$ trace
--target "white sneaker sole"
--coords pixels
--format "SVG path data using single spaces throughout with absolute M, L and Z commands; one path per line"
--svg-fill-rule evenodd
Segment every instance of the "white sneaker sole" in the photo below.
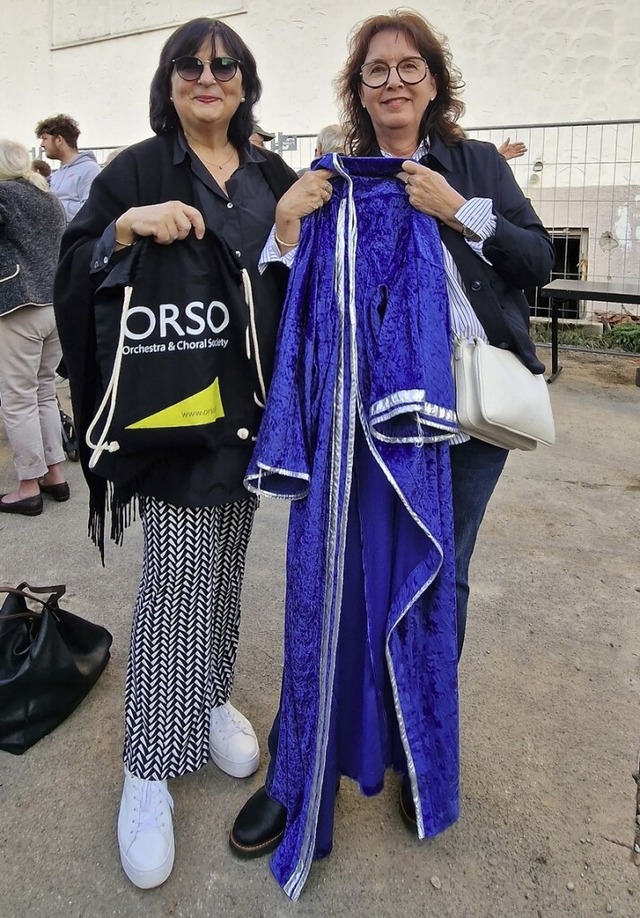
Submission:
M 260 758 L 259 749 L 249 761 L 239 763 L 232 761 L 228 758 L 217 753 L 210 745 L 210 753 L 212 760 L 223 772 L 232 777 L 239 778 L 249 777 L 259 769 Z
M 144 889 L 150 889 L 159 886 L 167 880 L 171 873 L 173 868 L 175 856 L 175 845 L 172 838 L 170 849 L 163 863 L 152 869 L 143 870 L 131 863 L 120 847 L 120 856 L 123 869 L 130 881 L 139 888 Z

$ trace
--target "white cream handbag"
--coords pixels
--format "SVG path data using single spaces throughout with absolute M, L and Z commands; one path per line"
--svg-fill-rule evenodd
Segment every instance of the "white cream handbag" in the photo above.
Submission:
M 456 408 L 460 429 L 472 436 L 502 448 L 529 450 L 536 449 L 538 442 L 551 446 L 555 440 L 555 429 L 547 382 L 542 374 L 532 374 L 512 351 L 492 346 L 480 339 L 456 338 L 454 349 L 454 374 L 456 389 Z

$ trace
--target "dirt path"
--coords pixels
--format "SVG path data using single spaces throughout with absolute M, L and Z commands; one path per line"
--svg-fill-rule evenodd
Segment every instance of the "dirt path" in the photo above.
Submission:
M 211 766 L 171 784 L 176 810 L 176 866 L 167 884 L 146 894 L 131 887 L 120 869 L 114 829 L 121 786 L 122 700 L 132 606 L 138 582 L 141 534 L 134 526 L 121 549 L 108 548 L 106 569 L 86 536 L 86 495 L 78 466 L 68 463 L 73 498 L 66 504 L 49 503 L 37 519 L 0 517 L 0 581 L 68 584 L 68 608 L 106 624 L 114 634 L 113 658 L 97 686 L 72 717 L 20 759 L 0 753 L 0 917 L 5 918 L 146 918 L 151 916 L 249 918 L 520 918 L 639 918 L 640 882 L 633 859 L 638 788 L 636 780 L 640 734 L 640 399 L 633 360 L 561 352 L 564 369 L 550 390 L 557 423 L 557 445 L 511 456 L 489 509 L 474 558 L 468 635 L 460 671 L 462 769 L 460 821 L 439 837 L 421 845 L 407 834 L 398 814 L 398 782 L 391 774 L 381 795 L 365 800 L 351 781 L 343 781 L 337 805 L 333 854 L 314 866 L 300 902 L 291 904 L 273 881 L 266 861 L 239 862 L 229 852 L 225 835 L 239 808 L 264 778 L 267 735 L 278 700 L 281 672 L 286 504 L 265 499 L 256 519 L 243 596 L 243 623 L 233 702 L 251 718 L 265 752 L 259 774 L 245 782 L 231 780 Z M 0 432 L 0 492 L 14 483 L 10 455 Z

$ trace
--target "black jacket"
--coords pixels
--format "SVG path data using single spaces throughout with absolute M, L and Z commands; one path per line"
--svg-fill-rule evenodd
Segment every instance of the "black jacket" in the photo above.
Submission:
M 69 376 L 75 423 L 78 431 L 80 457 L 91 494 L 90 521 L 92 535 L 101 547 L 106 489 L 106 483 L 88 469 L 89 451 L 85 444 L 85 434 L 94 415 L 102 392 L 102 383 L 97 362 L 94 304 L 96 291 L 105 281 L 105 272 L 90 273 L 93 250 L 107 226 L 131 207 L 174 200 L 194 204 L 194 194 L 189 161 L 173 163 L 174 137 L 160 135 L 125 149 L 94 181 L 88 201 L 69 226 L 62 240 L 61 258 L 54 286 L 54 304 L 56 319 Z M 253 447 L 247 443 L 212 454 L 201 450 L 162 451 L 132 458 L 125 463 L 115 464 L 111 479 L 115 485 L 111 535 L 119 541 L 126 516 L 126 506 L 133 494 L 151 495 L 178 506 L 212 506 L 248 496 L 241 483 Z M 261 332 L 268 343 L 264 351 L 273 351 L 286 285 L 288 270 L 278 263 L 268 266 L 260 303 L 256 304 L 263 318 Z M 264 150 L 264 161 L 260 168 L 276 199 L 280 198 L 296 179 L 296 175 L 279 156 Z M 112 262 L 129 257 L 129 249 L 115 255 Z
M 444 176 L 450 185 L 466 198 L 477 197 L 491 198 L 497 222 L 495 234 L 483 243 L 483 252 L 490 265 L 477 256 L 459 233 L 440 223 L 441 238 L 451 253 L 462 277 L 467 295 L 492 344 L 514 350 L 533 373 L 542 373 L 545 367 L 535 355 L 535 347 L 529 336 L 529 307 L 522 289 L 548 283 L 554 259 L 553 245 L 538 216 L 518 185 L 510 168 L 493 144 L 471 140 L 462 140 L 449 147 L 438 138 L 432 138 L 428 155 L 421 162 Z
M 52 301 L 53 276 L 56 268 L 59 244 L 66 224 L 62 208 L 57 198 L 51 192 L 42 190 L 24 178 L 0 181 L 0 317 L 25 305 L 50 306 Z

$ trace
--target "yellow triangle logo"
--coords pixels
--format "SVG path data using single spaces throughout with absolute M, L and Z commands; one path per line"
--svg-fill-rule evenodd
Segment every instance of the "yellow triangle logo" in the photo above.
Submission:
M 168 428 L 199 426 L 213 423 L 218 419 L 225 416 L 220 394 L 219 380 L 217 377 L 213 383 L 206 388 L 162 410 L 129 425 L 126 429 L 145 429 Z

